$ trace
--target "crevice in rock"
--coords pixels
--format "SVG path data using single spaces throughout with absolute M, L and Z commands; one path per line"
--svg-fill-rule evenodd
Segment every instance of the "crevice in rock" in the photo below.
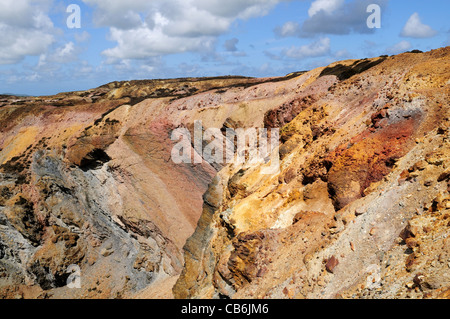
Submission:
M 87 154 L 81 161 L 79 166 L 82 170 L 86 172 L 86 171 L 98 169 L 111 160 L 111 159 L 105 151 L 101 149 L 94 149 L 94 150 Z

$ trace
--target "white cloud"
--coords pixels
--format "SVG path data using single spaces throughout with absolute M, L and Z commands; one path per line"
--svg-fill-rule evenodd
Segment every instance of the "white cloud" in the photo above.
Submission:
M 72 62 L 78 59 L 78 53 L 80 52 L 80 48 L 75 46 L 74 42 L 68 42 L 61 46 L 56 48 L 53 52 L 49 53 L 41 54 L 39 60 L 38 64 L 38 68 L 43 69 L 43 67 L 51 67 L 51 68 L 55 67 L 55 64 L 63 64 L 67 63 Z
M 403 29 L 401 33 L 402 38 L 403 37 L 420 38 L 429 38 L 434 36 L 438 33 L 429 26 L 422 23 L 419 15 L 416 11 L 409 19 Z
M 411 49 L 411 43 L 407 41 L 402 41 L 392 46 L 387 49 L 387 52 L 391 54 L 397 54 L 405 52 Z
M 57 48 L 52 56 L 52 60 L 55 62 L 60 63 L 67 63 L 72 61 L 76 59 L 77 57 L 77 51 L 73 42 L 69 42 L 64 45 L 64 46 Z
M 357 15 L 344 11 L 349 9 L 349 6 L 344 6 L 346 0 L 316 0 L 312 2 L 308 11 L 309 19 L 308 18 L 302 26 L 298 22 L 292 21 L 286 22 L 283 26 L 274 28 L 274 31 L 277 36 L 284 37 L 302 37 L 317 33 L 333 33 L 337 30 L 337 33 L 346 33 L 344 32 L 338 31 L 348 24 L 348 18 L 353 19 Z M 341 27 L 337 28 L 332 25 L 337 21 Z
M 202 8 L 207 11 L 216 16 L 220 16 L 234 19 L 237 18 L 246 19 L 267 14 L 273 7 L 281 1 L 279 0 L 229 0 L 225 1 L 221 0 L 197 0 L 189 1 L 189 0 L 185 2 L 190 2 L 198 8 Z
M 284 55 L 290 58 L 301 59 L 312 57 L 324 56 L 330 53 L 330 38 L 322 38 L 310 44 L 297 47 L 294 46 L 289 49 L 285 50 Z
M 82 0 L 87 4 L 96 8 L 94 18 L 96 24 L 100 26 L 114 26 L 123 29 L 129 29 L 134 27 L 138 27 L 141 23 L 141 17 L 138 12 L 150 10 L 153 1 L 141 0 L 132 0 L 128 1 L 118 0 L 111 0 L 107 1 L 101 0 Z
M 0 11 L 0 46 L 0 64 L 12 64 L 20 62 L 27 56 L 37 56 L 46 52 L 49 46 L 55 41 L 53 24 L 47 13 L 51 1 L 45 0 L 2 0 L 2 7 Z
M 117 42 L 117 46 L 102 52 L 111 59 L 139 59 L 154 56 L 191 51 L 200 51 L 207 52 L 213 48 L 216 37 L 228 31 L 232 23 L 238 19 L 247 19 L 267 14 L 279 2 L 290 0 L 230 0 L 226 1 L 218 0 L 130 0 L 126 1 L 118 0 L 107 1 L 99 0 L 82 0 L 87 4 L 95 7 L 94 21 L 99 25 L 110 27 L 110 39 Z
M 301 33 L 301 27 L 299 23 L 294 21 L 288 21 L 281 27 L 276 27 L 274 31 L 278 36 L 283 37 L 299 36 Z
M 309 16 L 312 17 L 321 11 L 325 12 L 327 14 L 331 14 L 343 6 L 345 0 L 316 0 L 314 1 L 313 1 L 308 11 Z
M 115 48 L 108 49 L 103 52 L 105 56 L 109 57 L 111 62 L 117 59 L 142 59 L 162 55 L 192 51 L 207 51 L 212 49 L 214 41 L 212 37 L 197 37 L 189 38 L 170 36 L 163 33 L 161 29 L 151 30 L 145 27 L 128 30 L 123 30 L 115 28 L 111 28 L 111 39 L 119 44 Z
M 309 17 L 295 33 L 296 36 L 305 37 L 313 36 L 319 34 L 343 34 L 358 33 L 365 34 L 375 32 L 375 29 L 368 28 L 367 23 L 367 7 L 371 4 L 379 4 L 383 10 L 385 8 L 389 0 L 355 0 L 347 2 L 343 0 L 316 0 L 311 5 L 308 11 Z

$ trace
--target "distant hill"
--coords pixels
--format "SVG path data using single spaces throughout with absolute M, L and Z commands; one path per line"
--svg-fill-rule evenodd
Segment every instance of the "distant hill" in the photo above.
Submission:
M 28 97 L 31 95 L 21 94 L 6 93 L 2 93 L 1 95 L 0 93 L 0 96 L 9 96 L 24 97 Z

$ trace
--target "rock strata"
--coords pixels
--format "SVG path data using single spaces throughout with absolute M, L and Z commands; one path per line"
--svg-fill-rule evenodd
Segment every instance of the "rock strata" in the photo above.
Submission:
M 450 51 L 449 47 L 422 53 L 405 53 L 397 56 L 342 61 L 307 72 L 296 72 L 284 77 L 264 78 L 227 77 L 115 82 L 87 91 L 71 92 L 45 97 L 0 96 L 0 298 L 448 298 L 450 289 L 449 267 L 450 161 L 450 115 L 449 111 Z M 176 142 L 171 139 L 173 131 L 182 127 L 193 133 L 196 121 L 201 121 L 202 129 L 215 128 L 224 135 L 227 129 L 274 128 L 280 129 L 279 172 L 262 174 L 275 159 L 257 163 L 210 163 L 203 158 L 197 163 L 176 164 L 170 156 Z M 74 271 L 80 275 L 81 287 L 70 287 L 69 280 Z M 198 154 L 199 148 L 192 144 L 189 150 Z
M 308 86 L 300 88 L 292 99 L 265 113 L 264 126 L 270 128 L 280 128 L 280 173 L 272 175 L 260 174 L 264 164 L 247 168 L 236 163 L 229 165 L 219 172 L 206 194 L 215 199 L 213 206 L 206 201 L 196 231 L 185 245 L 185 267 L 173 290 L 176 298 L 447 298 L 450 285 L 448 257 L 449 216 L 450 116 L 449 101 L 450 85 L 450 51 L 448 47 L 424 53 L 406 53 L 395 56 L 355 61 L 338 62 L 300 76 L 307 79 Z

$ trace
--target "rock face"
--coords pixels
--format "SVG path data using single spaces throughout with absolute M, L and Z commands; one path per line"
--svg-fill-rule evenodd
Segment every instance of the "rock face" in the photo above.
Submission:
M 450 166 L 450 47 L 421 54 L 411 53 L 358 61 L 343 61 L 301 75 L 297 80 L 309 77 L 293 98 L 266 113 L 264 119 L 265 128 L 280 128 L 281 145 L 279 149 L 281 168 L 279 174 L 263 175 L 260 170 L 265 164 L 250 166 L 230 164 L 217 174 L 204 197 L 203 213 L 194 234 L 185 245 L 185 267 L 173 290 L 176 298 L 448 298 L 450 289 L 450 222 L 449 170 Z
M 89 91 L 65 93 L 49 97 L 0 97 L 0 298 L 318 298 L 347 297 L 387 298 L 404 297 L 449 297 L 449 287 L 450 145 L 449 122 L 450 47 L 424 53 L 406 53 L 398 56 L 344 61 L 310 71 L 293 73 L 285 77 L 260 79 L 231 77 L 115 82 Z M 192 131 L 198 119 L 204 128 L 280 128 L 280 170 L 277 174 L 263 175 L 261 170 L 270 164 L 210 164 L 204 160 L 198 164 L 175 164 L 171 158 L 173 131 L 179 127 Z M 75 269 L 81 277 L 79 289 L 68 285 Z
M 221 128 L 230 124 L 248 127 L 262 126 L 265 112 L 293 97 L 295 87 L 306 81 L 293 74 L 283 78 L 256 79 L 237 77 L 118 82 L 87 91 L 61 94 L 49 97 L 0 97 L 0 297 L 51 298 L 142 298 L 149 297 L 172 298 L 172 288 L 184 264 L 182 249 L 187 239 L 194 231 L 201 214 L 203 203 L 202 197 L 220 166 L 212 166 L 205 161 L 199 164 L 175 164 L 171 159 L 171 152 L 175 141 L 170 140 L 174 128 L 185 127 L 192 130 L 194 121 L 201 119 L 203 126 Z M 67 284 L 73 264 L 78 266 L 81 279 L 81 289 L 69 289 Z

